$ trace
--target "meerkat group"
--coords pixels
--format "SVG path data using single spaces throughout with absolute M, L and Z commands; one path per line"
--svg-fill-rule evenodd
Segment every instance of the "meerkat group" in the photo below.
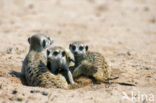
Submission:
M 69 51 L 62 47 L 58 46 L 48 48 L 53 42 L 50 37 L 47 36 L 43 34 L 35 34 L 28 38 L 28 41 L 30 45 L 29 51 L 24 60 L 22 68 L 22 74 L 26 81 L 28 86 L 36 86 L 50 88 L 62 88 L 67 89 L 77 87 L 82 87 L 76 82 L 76 79 L 80 78 L 83 76 L 92 80 L 92 78 L 97 82 L 101 82 L 105 83 L 108 82 L 108 79 L 110 75 L 110 69 L 104 58 L 100 53 L 94 52 L 89 52 L 88 50 L 88 46 L 81 42 L 74 42 L 69 45 Z M 74 67 L 69 65 L 71 61 L 74 62 Z M 73 57 L 71 56 L 71 52 L 75 56 Z M 91 83 L 90 81 L 87 83 Z

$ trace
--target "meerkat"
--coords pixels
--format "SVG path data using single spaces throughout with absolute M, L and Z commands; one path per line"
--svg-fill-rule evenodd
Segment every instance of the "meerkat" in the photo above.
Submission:
M 74 62 L 74 58 L 72 54 L 69 50 L 59 46 L 55 46 L 55 47 L 50 48 L 47 50 L 48 60 L 48 67 L 52 73 L 56 75 L 58 74 L 62 74 L 70 84 L 68 89 L 74 89 L 78 88 L 83 87 L 91 83 L 91 80 L 90 79 L 85 77 L 81 77 L 77 79 L 74 79 L 76 80 L 76 84 L 75 82 L 73 79 L 71 72 L 69 67 L 71 66 L 70 63 L 73 62 Z
M 47 50 L 48 66 L 51 72 L 56 75 L 59 73 L 62 74 L 71 85 L 74 85 L 74 81 L 71 73 L 69 69 L 69 65 L 71 61 L 74 61 L 69 52 L 64 48 L 59 46 L 55 46 L 55 47 L 50 48 Z
M 35 34 L 28 38 L 28 41 L 30 45 L 29 51 L 27 55 L 24 60 L 23 64 L 22 69 L 21 71 L 26 80 L 27 84 L 27 85 L 32 86 L 36 86 L 48 88 L 62 88 L 67 89 L 68 87 L 68 85 L 64 76 L 60 75 L 55 75 L 50 72 L 47 66 L 47 53 L 46 49 L 53 43 L 53 40 L 49 39 L 51 38 L 47 36 L 42 34 Z
M 108 83 L 108 79 L 110 75 L 110 69 L 108 65 L 105 60 L 106 59 L 102 56 L 103 55 L 97 52 L 92 52 L 88 51 L 88 45 L 85 44 L 79 41 L 74 41 L 76 42 L 71 43 L 69 46 L 70 51 L 74 54 L 75 62 L 75 66 L 74 66 L 72 74 L 73 74 L 73 78 L 76 78 L 82 75 L 84 76 L 93 77 L 94 80 L 98 83 L 105 82 L 103 83 Z

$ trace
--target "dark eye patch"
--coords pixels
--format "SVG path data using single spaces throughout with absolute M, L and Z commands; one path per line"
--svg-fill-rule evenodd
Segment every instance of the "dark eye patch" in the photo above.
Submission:
M 65 51 L 63 51 L 62 54 L 63 58 L 66 54 Z
M 53 53 L 54 56 L 57 56 L 58 54 L 57 50 L 56 52 L 55 50 Z
M 47 50 L 47 56 L 49 56 L 50 52 L 50 50 Z
M 72 48 L 72 50 L 75 50 L 76 48 L 77 47 L 73 45 Z
M 46 40 L 43 40 L 42 46 L 44 47 L 42 48 L 46 48 Z
M 85 48 L 82 46 L 80 46 L 79 49 L 81 51 Z

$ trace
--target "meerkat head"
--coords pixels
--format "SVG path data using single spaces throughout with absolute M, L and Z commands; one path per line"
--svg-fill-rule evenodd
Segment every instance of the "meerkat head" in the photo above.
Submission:
M 83 43 L 79 41 L 74 41 L 76 42 L 71 43 L 69 46 L 70 51 L 75 55 L 73 56 L 81 56 L 85 54 L 86 54 L 86 53 L 88 50 L 88 45 L 86 45 Z
M 28 38 L 28 41 L 30 45 L 30 49 L 32 50 L 39 51 L 39 52 L 45 49 L 53 43 L 53 40 L 49 37 L 43 34 L 36 34 L 32 35 L 32 36 Z
M 59 64 L 65 64 L 66 63 L 67 55 L 65 49 L 59 46 L 54 46 L 56 47 L 49 48 L 47 51 L 47 53 L 48 61 L 55 62 L 57 62 Z

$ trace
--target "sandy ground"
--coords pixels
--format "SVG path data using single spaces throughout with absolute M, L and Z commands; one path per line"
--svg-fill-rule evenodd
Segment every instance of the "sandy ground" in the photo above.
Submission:
M 156 103 L 156 0 L 0 0 L 0 102 L 5 103 L 19 102 L 28 103 L 51 103 L 49 102 L 58 103 Z M 29 49 L 29 45 L 26 39 L 34 33 L 43 33 L 52 37 L 55 41 L 54 45 L 59 45 L 68 48 L 69 43 L 76 40 L 84 41 L 88 45 L 90 50 L 99 52 L 104 55 L 106 60 L 111 67 L 114 75 L 120 78 L 114 82 L 123 82 L 135 84 L 137 86 L 126 86 L 117 84 L 113 84 L 108 87 L 104 84 L 100 84 L 85 86 L 87 87 L 72 90 L 54 89 L 48 89 L 36 87 L 24 86 L 19 78 L 22 62 Z

